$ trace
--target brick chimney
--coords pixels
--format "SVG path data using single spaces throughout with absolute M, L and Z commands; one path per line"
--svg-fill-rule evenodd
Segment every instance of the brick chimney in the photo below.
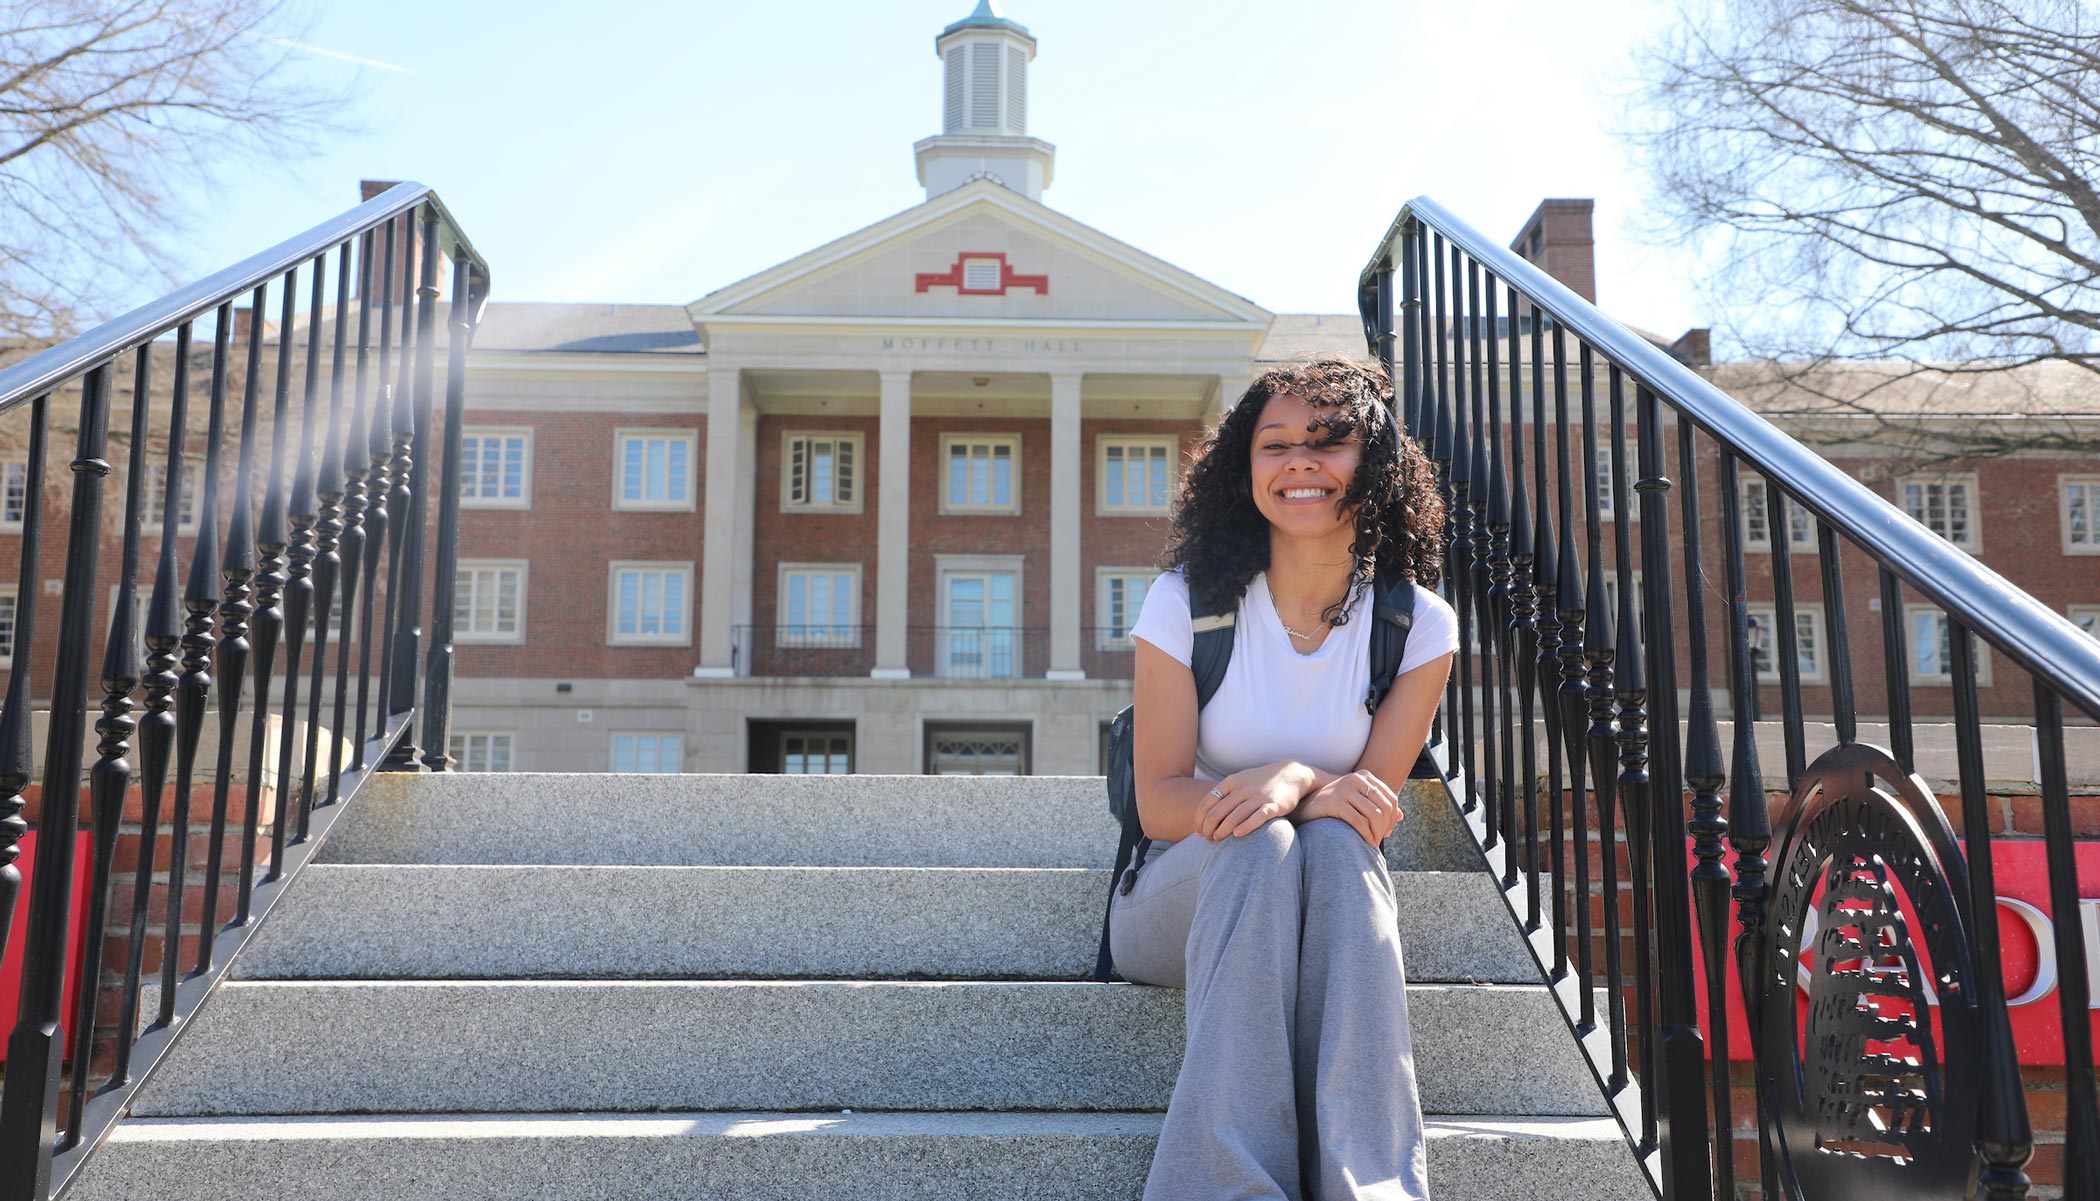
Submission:
M 1687 330 L 1669 345 L 1670 352 L 1688 365 L 1695 367 L 1711 366 L 1711 328 L 1700 327 Z
M 1594 249 L 1592 225 L 1593 199 L 1544 199 L 1525 223 L 1510 248 L 1593 304 L 1596 300 Z

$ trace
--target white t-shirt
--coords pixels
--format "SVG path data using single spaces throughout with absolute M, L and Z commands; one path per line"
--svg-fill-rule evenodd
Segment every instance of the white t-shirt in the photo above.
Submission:
M 1337 775 L 1354 770 L 1367 742 L 1373 721 L 1364 704 L 1369 682 L 1369 639 L 1373 601 L 1368 587 L 1357 597 L 1347 621 L 1310 654 L 1298 653 L 1277 614 L 1263 573 L 1253 578 L 1238 608 L 1233 648 L 1226 674 L 1209 703 L 1201 708 L 1194 776 L 1212 783 L 1236 771 L 1284 759 L 1297 760 Z M 1149 589 L 1131 633 L 1188 666 L 1193 648 L 1189 594 L 1184 571 L 1164 572 Z M 1453 652 L 1458 644 L 1454 610 L 1442 598 L 1418 586 L 1411 630 L 1398 675 Z

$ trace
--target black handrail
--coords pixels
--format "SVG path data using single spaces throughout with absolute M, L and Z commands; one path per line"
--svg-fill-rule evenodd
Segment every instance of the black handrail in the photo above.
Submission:
M 29 440 L 13 662 L 0 721 L 0 952 L 22 939 L 25 975 L 0 1090 L 0 1201 L 43 1201 L 61 1194 L 189 1025 L 189 1020 L 373 770 L 445 767 L 453 607 L 435 603 L 428 649 L 422 648 L 423 534 L 432 493 L 440 496 L 436 580 L 444 600 L 457 540 L 456 474 L 467 349 L 489 291 L 489 269 L 431 189 L 405 182 L 329 222 L 0 372 L 0 414 L 28 408 Z M 101 584 L 99 557 L 112 397 L 130 368 L 129 468 L 123 479 L 121 553 L 101 667 L 87 862 L 76 862 L 90 651 Z M 77 386 L 80 410 L 57 637 L 40 640 L 36 616 L 50 401 Z M 30 735 L 32 679 L 46 651 L 56 658 L 27 927 L 10 929 L 22 877 L 15 863 L 28 830 L 22 796 L 36 771 Z M 183 942 L 197 755 L 213 698 L 219 738 L 194 953 Z M 157 1012 L 143 1030 L 153 872 L 166 803 L 169 858 Z M 321 757 L 321 714 L 332 609 L 361 613 L 361 662 L 352 668 L 346 636 L 335 659 L 331 748 Z M 128 918 L 118 929 L 115 861 L 134 772 L 128 757 L 139 734 L 139 822 Z M 450 356 L 439 414 L 435 362 L 439 254 L 452 259 Z M 118 989 L 115 1068 L 105 1082 L 93 1075 L 98 999 Z M 185 458 L 203 455 L 187 579 L 180 569 Z M 207 433 L 193 450 L 187 413 L 199 354 L 209 359 Z M 218 910 L 228 838 L 239 840 L 234 915 L 222 928 Z M 374 599 L 387 607 L 379 658 L 390 684 L 371 696 Z M 296 753 L 308 627 L 314 631 L 303 755 Z M 72 949 L 72 894 L 84 875 L 89 900 L 84 935 Z M 149 601 L 137 596 L 144 538 L 159 538 Z M 158 530 L 146 528 L 148 467 L 161 470 Z M 245 797 L 234 795 L 235 738 L 249 738 Z M 173 360 L 167 408 L 155 406 L 154 365 Z M 263 795 L 272 722 L 279 738 L 273 799 Z M 227 437 L 228 397 L 238 387 L 239 434 Z M 74 1010 L 62 1012 L 68 975 L 79 976 Z M 129 943 L 121 968 L 109 960 L 109 939 Z M 280 310 L 274 334 L 264 323 L 272 287 Z M 199 321 L 210 326 L 210 350 L 196 350 Z M 274 348 L 274 384 L 265 391 L 265 356 Z M 282 705 L 272 705 L 282 644 Z M 299 304 L 302 270 L 308 285 L 303 328 Z M 304 354 L 303 384 L 294 386 L 294 359 Z M 143 683 L 145 718 L 130 718 Z M 336 303 L 325 303 L 332 256 Z
M 1399 382 L 1394 404 L 1435 463 L 1449 514 L 1445 581 L 1466 639 L 1432 752 L 1627 1140 L 1662 1198 L 1733 1198 L 1737 1179 L 1758 1180 L 1766 1197 L 1945 1196 L 2024 1197 L 2032 1146 L 1996 940 L 1992 822 L 1983 773 L 1978 637 L 2031 677 L 2066 1072 L 2065 1196 L 2093 1198 L 2100 1137 L 2063 744 L 2064 705 L 2100 719 L 2100 643 L 1536 268 L 1423 198 L 1403 209 L 1358 280 L 1366 341 Z M 1860 741 L 1853 674 L 1878 666 L 1851 651 L 1843 567 L 1847 550 L 1874 567 L 1891 751 Z M 1921 667 L 1950 689 L 1963 847 L 1942 804 L 1915 771 L 1910 677 Z M 1819 594 L 1827 617 L 1814 648 L 1833 715 L 1836 746 L 1809 746 L 1797 616 Z M 1738 999 L 1749 1024 L 1758 1142 L 1739 1164 L 1725 1008 Z M 1764 507 L 1775 639 L 1753 639 L 1746 500 Z M 1789 501 L 1816 519 L 1818 571 L 1796 581 L 1783 515 Z M 1764 689 L 1776 688 L 1784 764 L 1762 762 L 1754 729 Z M 1923 597 L 1937 653 L 1921 665 L 1902 599 L 1905 585 Z M 1795 980 L 1816 950 L 1806 1044 L 1796 1018 Z M 1734 745 L 1724 752 L 1712 693 L 1725 687 Z M 1694 1002 L 1695 968 L 1705 972 L 1709 1020 L 1704 1030 Z M 1679 676 L 1678 630 L 1688 631 L 1689 679 Z M 1601 862 L 1601 897 L 1590 888 L 1591 855 Z M 1915 924 L 1897 914 L 1899 896 L 1917 905 Z M 1618 830 L 1625 830 L 1626 879 L 1618 868 Z M 1792 795 L 1769 810 L 1766 788 Z M 1797 940 L 1820 921 L 1814 948 Z

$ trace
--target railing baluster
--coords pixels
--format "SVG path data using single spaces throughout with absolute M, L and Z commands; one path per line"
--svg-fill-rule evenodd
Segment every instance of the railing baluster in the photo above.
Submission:
M 1603 488 L 1599 479 L 1600 451 L 1592 349 L 1585 343 L 1580 358 L 1584 451 L 1585 524 L 1588 561 L 1586 628 L 1584 658 L 1587 666 L 1584 696 L 1589 720 L 1585 739 L 1591 803 L 1596 811 L 1596 843 L 1603 882 L 1601 916 L 1605 934 L 1605 978 L 1610 988 L 1606 1003 L 1612 1062 L 1608 1088 L 1615 1092 L 1624 1085 L 1626 1076 L 1622 994 L 1618 990 L 1620 971 L 1615 785 L 1617 761 L 1613 719 L 1615 649 L 1603 555 Z M 1608 365 L 1608 377 L 1613 411 L 1623 410 L 1620 374 L 1616 365 Z M 1580 893 L 1587 899 L 1590 894 L 1586 853 L 1577 866 Z M 1578 830 L 1582 830 L 1588 806 L 1577 813 Z M 1624 476 L 1624 462 L 1614 464 L 1614 477 Z M 1585 977 L 1594 970 L 1594 963 L 1582 964 Z M 1578 837 L 1586 848 L 1590 841 L 1585 830 Z M 1592 939 L 1586 935 L 1581 947 L 1590 951 Z M 1624 522 L 1623 512 L 1616 512 L 1614 522 Z
M 1468 523 L 1464 533 L 1470 554 L 1467 566 L 1471 609 L 1472 645 L 1479 647 L 1468 670 L 1477 672 L 1477 690 L 1469 690 L 1476 713 L 1472 730 L 1479 743 L 1468 737 L 1468 770 L 1480 802 L 1488 849 L 1500 844 L 1503 833 L 1495 789 L 1497 726 L 1492 684 L 1493 664 L 1488 578 L 1487 481 L 1485 446 L 1490 434 L 1484 419 L 1483 370 L 1478 264 L 1465 260 L 1466 295 L 1465 307 L 1470 389 L 1470 419 L 1465 447 L 1469 500 Z
M 1719 452 L 1721 490 L 1724 516 L 1722 534 L 1732 618 L 1730 636 L 1734 742 L 1729 818 L 1729 840 L 1737 854 L 1733 896 L 1737 903 L 1736 961 L 1749 1029 L 1757 1029 L 1762 966 L 1759 955 L 1767 866 L 1764 856 L 1771 834 L 1754 730 L 1757 717 L 1758 685 L 1749 637 L 1739 485 L 1734 454 L 1724 447 Z M 1766 1196 L 1777 1196 L 1776 1167 L 1769 1156 L 1760 1156 Z M 1753 1091 L 1752 1113 L 1762 1111 Z
M 346 240 L 338 249 L 337 296 L 334 312 L 329 394 L 325 439 L 313 487 L 320 503 L 317 518 L 313 581 L 315 645 L 306 726 L 306 739 L 299 797 L 296 841 L 304 842 L 308 836 L 317 785 L 321 713 L 330 628 L 341 561 L 339 546 L 344 527 L 342 515 L 346 493 L 341 448 L 341 419 L 346 363 L 347 320 L 352 264 L 352 244 Z M 341 730 L 339 721 L 330 730 L 335 743 L 340 746 Z
M 2094 1156 L 2100 1149 L 2100 1105 L 2093 1071 L 2094 1049 L 2090 1025 L 2090 962 L 2080 914 L 2083 902 L 2079 885 L 2068 788 L 2061 698 L 2039 677 L 2034 681 L 2038 773 L 2043 815 L 2050 911 L 2053 919 L 2053 950 L 2057 961 L 2058 1007 L 2065 1067 L 2064 1175 L 2062 1196 L 2073 1201 L 2090 1201 L 2100 1189 L 2100 1171 L 2096 1171 Z
M 216 661 L 219 683 L 219 741 L 206 871 L 206 903 L 213 914 L 220 882 L 237 724 L 249 652 L 250 583 L 256 568 L 253 486 L 253 464 L 266 285 L 258 285 L 252 294 L 238 463 L 226 544 L 221 563 L 222 597 L 218 609 L 220 628 Z M 167 950 L 170 955 L 178 944 L 182 889 L 179 873 L 187 851 L 176 848 L 171 873 Z M 213 920 L 201 924 L 194 974 L 203 974 L 212 965 Z M 260 768 L 252 766 L 246 786 L 246 810 L 252 815 L 261 804 Z M 172 972 L 164 976 L 164 995 L 172 997 L 174 978 Z M 289 291 L 292 283 L 287 275 L 283 286 Z
M 1673 485 L 1666 475 L 1660 399 L 1643 385 L 1636 389 L 1640 478 L 1635 485 L 1641 518 L 1642 628 L 1639 636 L 1648 648 L 1646 686 L 1650 715 L 1649 786 L 1645 798 L 1651 907 L 1639 919 L 1651 930 L 1645 962 L 1637 945 L 1637 968 L 1649 1006 L 1642 1024 L 1642 1149 L 1660 1145 L 1659 1104 L 1679 1073 L 1672 1067 L 1679 1024 L 1690 1024 L 1690 1038 L 1697 1040 L 1696 1009 L 1691 990 L 1690 901 L 1685 884 L 1690 870 L 1682 834 L 1684 803 L 1678 744 L 1676 673 L 1666 494 Z M 1695 1074 L 1686 1091 L 1694 1105 L 1704 1104 Z
M 1477 710 L 1472 687 L 1475 634 L 1470 547 L 1473 515 L 1470 497 L 1472 458 L 1468 436 L 1465 340 L 1468 315 L 1465 304 L 1463 258 L 1456 245 L 1449 247 L 1451 278 L 1451 329 L 1453 386 L 1444 406 L 1450 437 L 1442 438 L 1449 455 L 1449 577 L 1454 584 L 1452 598 L 1459 629 L 1459 648 L 1455 673 L 1458 752 L 1452 756 L 1452 766 L 1461 773 L 1463 809 L 1470 812 L 1482 801 L 1476 765 Z M 1488 830 L 1493 831 L 1492 814 L 1483 815 Z
M 1727 1010 L 1727 961 L 1730 877 L 1723 840 L 1729 834 L 1719 790 L 1725 780 L 1709 671 L 1709 649 L 1697 471 L 1692 425 L 1680 416 L 1677 427 L 1682 504 L 1688 642 L 1690 658 L 1689 711 L 1683 780 L 1693 791 L 1687 828 L 1694 840 L 1693 855 L 1698 863 L 1688 878 L 1701 932 L 1700 947 L 1708 1001 L 1710 1063 L 1721 1066 L 1731 1062 Z M 1701 1042 L 1688 972 L 1666 987 L 1676 1019 L 1673 1033 L 1667 1036 L 1669 1121 L 1662 1133 L 1668 1180 L 1677 1183 L 1679 1197 L 1708 1196 L 1703 1189 L 1686 1190 L 1705 1178 L 1707 1118 L 1696 1088 L 1708 1057 L 1698 1054 Z M 1728 1071 L 1717 1068 L 1710 1073 L 1713 1197 L 1735 1197 L 1733 1106 Z
M 410 504 L 404 537 L 401 624 L 396 633 L 392 712 L 399 714 L 413 713 L 421 658 L 424 542 L 430 496 L 429 478 L 433 408 L 435 332 L 439 291 L 437 282 L 438 256 L 436 213 L 427 212 L 420 241 L 421 269 L 417 291 L 412 420 L 413 458 L 409 486 Z M 396 770 L 414 770 L 421 755 L 414 721 L 409 721 L 388 762 Z
M 1848 745 L 1857 741 L 1857 724 L 1849 647 L 1849 633 L 1843 586 L 1840 548 L 1835 531 L 1825 522 L 1817 521 L 1819 561 L 1828 650 L 1828 677 L 1831 689 L 1834 722 L 1840 743 Z
M 1488 412 L 1483 441 L 1488 458 L 1486 522 L 1488 567 L 1490 579 L 1482 639 L 1494 658 L 1492 715 L 1489 722 L 1501 757 L 1492 768 L 1499 824 L 1505 847 L 1502 887 L 1506 890 L 1517 885 L 1521 862 L 1514 845 L 1516 792 L 1515 741 L 1529 733 L 1510 724 L 1511 593 L 1513 578 L 1510 541 L 1511 508 L 1503 460 L 1504 435 L 1498 343 L 1501 337 L 1496 293 L 1498 281 L 1491 272 L 1486 275 L 1484 322 L 1486 327 Z
M 286 511 L 289 530 L 285 553 L 286 577 L 279 603 L 285 642 L 285 698 L 280 716 L 271 863 L 266 880 L 280 879 L 288 837 L 298 819 L 304 787 L 293 787 L 294 752 L 299 743 L 297 721 L 305 634 L 313 597 L 312 571 L 314 526 L 318 519 L 313 439 L 318 396 L 327 258 L 323 253 L 311 260 L 313 278 L 308 313 L 308 338 L 297 459 Z M 279 421 L 289 423 L 289 413 L 281 408 Z M 281 466 L 272 479 L 281 483 Z
M 1421 283 L 1417 268 L 1421 232 L 1418 224 L 1410 222 L 1404 231 L 1401 252 L 1401 301 L 1399 319 L 1402 329 L 1403 346 L 1401 364 L 1403 430 L 1407 435 L 1419 438 L 1421 431 L 1421 327 L 1422 299 L 1420 293 Z
M 1515 740 L 1521 742 L 1520 767 L 1512 788 L 1523 807 L 1526 908 L 1525 929 L 1532 932 L 1541 928 L 1543 918 L 1540 885 L 1536 713 L 1538 634 L 1538 597 L 1534 568 L 1536 555 L 1529 498 L 1525 484 L 1521 341 L 1518 336 L 1520 319 L 1537 323 L 1537 310 L 1520 308 L 1520 292 L 1507 288 L 1510 361 L 1510 524 L 1511 600 L 1510 626 L 1514 644 L 1509 656 L 1515 669 L 1519 725 Z M 1537 377 L 1537 358 L 1533 358 L 1533 375 Z
M 100 678 L 104 694 L 95 726 L 99 739 L 89 777 L 92 836 L 92 859 L 87 919 L 77 961 L 77 985 L 71 1037 L 72 1073 L 62 1147 L 78 1144 L 87 1095 L 98 999 L 114 890 L 113 866 L 124 803 L 134 771 L 126 757 L 136 725 L 130 715 L 135 706 L 132 697 L 143 673 L 141 620 L 136 595 L 151 395 L 151 344 L 138 349 L 131 399 L 131 420 L 118 579 Z
M 128 928 L 126 969 L 123 982 L 112 1084 L 130 1081 L 130 1065 L 140 1005 L 146 935 L 162 802 L 177 731 L 174 693 L 180 682 L 176 669 L 182 628 L 177 553 L 187 433 L 187 407 L 193 326 L 187 321 L 177 329 L 167 459 L 162 487 L 162 517 L 155 577 L 145 621 L 145 714 L 139 723 L 141 802 L 140 836 Z
M 25 469 L 25 511 L 18 574 L 17 605 L 4 710 L 0 708 L 0 955 L 10 947 L 11 925 L 24 879 L 16 863 L 29 825 L 21 815 L 25 805 L 23 794 L 35 775 L 30 683 L 35 627 L 35 599 L 38 592 L 48 395 L 40 395 L 31 402 L 32 417 Z M 12 1186 L 7 1172 L 0 1172 L 0 1186 Z M 0 1140 L 6 1137 L 6 1127 L 0 1127 Z
M 1636 817 L 1646 785 L 1645 674 L 1633 612 L 1630 536 L 1631 510 L 1623 372 L 1613 363 L 1608 374 L 1609 419 L 1611 428 L 1613 518 L 1617 598 L 1616 614 L 1604 611 L 1603 567 L 1597 529 L 1592 531 L 1598 587 L 1591 596 L 1600 630 L 1616 625 L 1614 640 L 1600 639 L 1590 658 L 1592 723 L 1604 726 L 1603 733 L 1591 743 L 1598 751 L 1595 775 L 1604 875 L 1604 912 L 1608 1017 L 1613 1059 L 1612 1090 L 1623 1089 L 1628 1081 L 1626 997 L 1615 810 L 1624 805 L 1629 866 L 1633 876 L 1636 937 L 1645 940 L 1645 856 L 1638 852 L 1641 830 Z
M 38 841 L 33 874 L 17 1021 L 8 1041 L 6 1085 L 0 1096 L 0 1147 L 34 1147 L 33 1162 L 14 1168 L 29 1178 L 29 1197 L 48 1196 L 64 1044 L 61 1036 L 76 855 L 74 832 L 78 825 L 87 680 L 101 530 L 103 487 L 111 465 L 105 460 L 112 362 L 106 361 L 87 372 L 82 390 L 64 573 L 60 605 L 60 631 L 45 754 Z
M 1764 640 L 1768 655 L 1775 662 L 1781 681 L 1781 715 L 1787 768 L 1786 790 L 1790 792 L 1806 770 L 1797 622 L 1791 563 L 1791 503 L 1769 479 L 1765 483 L 1768 539 L 1771 549 L 1774 590 L 1774 631 Z
M 1593 923 L 1591 916 L 1589 810 L 1593 803 L 1585 773 L 1598 731 L 1584 722 L 1588 710 L 1587 659 L 1602 631 L 1588 624 L 1590 603 L 1585 588 L 1592 592 L 1601 586 L 1601 562 L 1592 556 L 1587 581 L 1572 538 L 1578 511 L 1571 502 L 1574 474 L 1571 464 L 1563 459 L 1562 493 L 1569 502 L 1563 513 L 1562 546 L 1565 569 L 1560 603 L 1562 612 L 1561 685 L 1562 720 L 1569 773 L 1577 974 L 1580 986 L 1580 1012 L 1576 1029 L 1583 1034 L 1595 1029 Z M 1585 420 L 1582 456 L 1586 542 L 1594 548 L 1597 544 L 1595 423 L 1593 419 L 1594 365 L 1592 349 L 1585 343 L 1578 347 L 1579 383 Z
M 398 656 L 395 646 L 402 603 L 403 547 L 412 516 L 409 489 L 413 434 L 413 416 L 409 385 L 413 348 L 413 319 L 415 304 L 407 295 L 414 272 L 416 232 L 412 213 L 402 217 L 401 290 L 398 337 L 399 353 L 389 398 L 386 426 L 390 439 L 390 455 L 387 463 L 388 497 L 387 582 L 375 718 L 381 736 L 392 730 Z M 390 750 L 381 769 L 396 765 L 398 752 Z
M 1562 768 L 1563 736 L 1560 696 L 1562 627 L 1558 599 L 1558 580 L 1562 559 L 1557 543 L 1548 483 L 1545 432 L 1548 426 L 1544 410 L 1542 332 L 1535 326 L 1533 344 L 1534 376 L 1534 448 L 1537 461 L 1538 527 L 1535 577 L 1537 581 L 1538 685 L 1547 741 L 1546 765 L 1548 780 L 1554 962 L 1551 977 L 1558 982 L 1569 972 L 1568 942 L 1571 928 L 1568 907 L 1569 879 L 1566 868 L 1565 809 Z M 1564 480 L 1567 459 L 1564 342 L 1556 324 L 1552 362 L 1556 418 L 1553 424 L 1557 449 L 1555 483 Z M 1567 501 L 1563 496 L 1561 512 L 1565 518 Z
M 368 664 L 370 585 L 363 573 L 367 539 L 364 514 L 368 505 L 366 482 L 374 467 L 369 453 L 368 390 L 372 297 L 369 292 L 375 285 L 374 232 L 368 229 L 360 237 L 357 354 L 352 388 L 351 423 L 342 450 L 344 528 L 340 540 L 340 580 L 343 634 L 338 650 L 328 789 L 325 805 L 338 800 L 346 738 L 349 701 L 350 649 L 357 628 L 352 623 L 363 618 L 363 634 L 357 640 Z M 362 765 L 363 716 L 361 700 L 356 735 L 350 741 L 353 764 Z
M 1434 239 L 1432 258 L 1435 282 L 1433 324 L 1436 348 L 1437 393 L 1434 419 L 1426 424 L 1432 433 L 1427 450 L 1436 468 L 1438 488 L 1446 516 L 1446 527 L 1442 534 L 1444 558 L 1443 581 L 1447 597 L 1462 624 L 1465 610 L 1463 579 L 1452 550 L 1461 527 L 1453 481 L 1454 411 L 1456 406 L 1447 369 L 1451 355 L 1452 309 L 1446 289 L 1444 243 L 1440 236 Z M 1448 673 L 1442 727 L 1448 759 L 1446 775 L 1464 780 L 1458 799 L 1463 809 L 1472 808 L 1471 781 L 1465 778 L 1463 700 L 1460 669 Z M 1457 661 L 1461 668 L 1469 654 L 1461 631 Z
M 160 1003 L 156 1026 L 173 1023 L 179 962 L 179 924 L 189 848 L 189 824 L 195 765 L 213 683 L 210 671 L 219 644 L 212 627 L 220 613 L 221 560 L 217 532 L 217 504 L 224 425 L 224 407 L 231 361 L 235 309 L 229 300 L 217 307 L 204 467 L 198 509 L 198 529 L 184 591 L 183 671 L 176 692 L 177 748 L 176 788 L 171 803 L 170 860 L 167 910 L 161 955 Z M 222 712 L 214 811 L 222 813 L 232 748 Z M 250 299 L 259 313 L 262 296 L 260 290 Z M 246 506 L 237 498 L 234 513 L 242 513 Z M 218 661 L 223 673 L 226 661 L 222 655 Z
M 442 454 L 446 474 L 441 486 L 433 593 L 431 644 L 425 674 L 423 764 L 433 771 L 445 770 L 450 766 L 448 728 L 454 661 L 454 612 L 452 602 L 456 580 L 456 558 L 459 530 L 460 489 L 459 470 L 467 356 L 473 328 L 468 262 L 464 257 L 454 257 Z
M 1984 1054 L 1979 1081 L 1982 1093 L 1974 1138 L 1979 1157 L 1976 1195 L 1996 1201 L 2018 1201 L 2028 1195 L 2029 1180 L 2021 1169 L 2032 1156 L 2034 1146 L 2008 1017 L 1998 930 L 1994 856 L 1989 800 L 1986 794 L 1977 691 L 1976 655 L 1972 632 L 1950 613 L 1947 618 L 1952 654 L 1956 748 L 1965 840 L 1968 916 L 1974 942 L 1973 1002 L 1980 1011 Z M 2072 1024 L 2089 1025 L 2089 1017 Z M 2062 846 L 2069 848 L 2068 829 Z M 1920 1012 L 1920 1023 L 1931 1019 Z M 2067 915 L 2058 921 L 2076 921 Z
M 381 561 L 391 564 L 394 557 L 388 546 L 399 534 L 389 529 L 392 480 L 389 469 L 394 453 L 392 440 L 393 382 L 388 378 L 393 334 L 392 307 L 395 284 L 395 242 L 399 220 L 389 220 L 384 229 L 381 276 L 380 335 L 376 393 L 371 412 L 367 446 L 370 469 L 366 484 L 364 589 L 360 615 L 360 662 L 355 743 L 357 771 L 367 767 L 367 736 L 371 714 L 375 625 L 383 640 L 391 637 L 393 579 L 390 575 L 383 618 L 375 591 Z M 380 647 L 378 702 L 383 711 L 388 657 Z M 383 735 L 387 724 L 382 713 L 376 725 Z
M 1888 700 L 1890 741 L 1893 757 L 1907 771 L 1915 772 L 1913 729 L 1908 684 L 1910 673 L 1906 645 L 1905 622 L 1900 582 L 1892 570 L 1885 566 L 1879 572 L 1885 671 L 1885 692 Z

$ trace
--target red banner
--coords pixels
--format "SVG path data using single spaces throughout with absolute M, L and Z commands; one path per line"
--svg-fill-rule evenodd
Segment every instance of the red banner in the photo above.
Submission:
M 1991 844 L 1998 899 L 1996 915 L 2012 1033 L 2019 1060 L 2025 1065 L 2061 1065 L 2065 1061 L 2057 986 L 2061 979 L 2055 948 L 2055 918 L 2049 904 L 2045 843 L 2039 840 L 1998 841 Z M 2073 844 L 2080 903 L 2075 917 L 2085 953 L 2089 1004 L 2088 1020 L 2100 1048 L 2100 841 Z M 1727 1009 L 1730 1059 L 1751 1059 L 1741 990 L 1731 946 L 1728 950 Z M 1694 963 L 1701 1029 L 1711 1031 L 1702 961 Z M 1795 993 L 1805 1029 L 1808 1000 L 1808 979 L 1804 974 Z M 1814 928 L 1802 931 L 1804 967 L 1813 963 Z M 1917 917 L 1907 896 L 1899 899 L 1908 927 L 1916 929 Z M 1730 900 L 1729 938 L 1736 933 L 1734 902 Z M 1726 859 L 1733 875 L 1733 850 Z
M 15 1026 L 19 1006 L 33 874 L 35 869 L 38 832 L 32 830 L 21 840 L 18 864 L 24 878 L 15 905 L 4 954 L 0 956 L 0 1062 L 4 1062 L 6 1051 L 5 1042 Z M 87 921 L 91 849 L 88 831 L 76 833 L 74 883 L 68 952 L 68 975 L 61 1028 L 68 1026 L 76 1003 L 79 978 L 70 966 L 76 959 Z

